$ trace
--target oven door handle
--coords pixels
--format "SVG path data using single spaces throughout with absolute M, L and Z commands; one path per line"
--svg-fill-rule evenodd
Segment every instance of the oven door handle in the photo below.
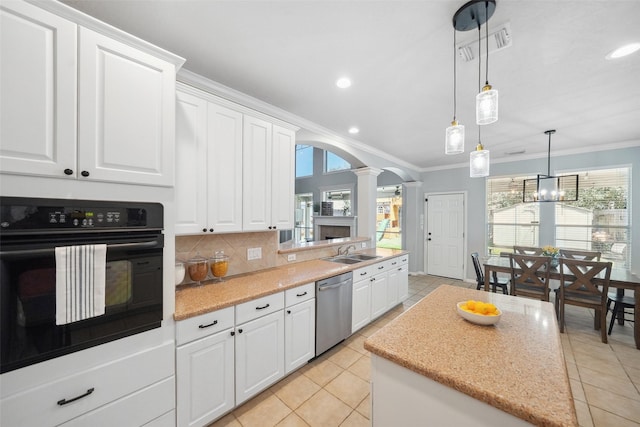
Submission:
M 158 245 L 158 241 L 154 240 L 152 241 L 129 243 L 107 244 L 107 249 L 140 249 L 156 247 Z M 22 250 L 18 250 L 0 251 L 0 257 L 20 255 L 44 255 L 56 252 L 55 251 L 55 247 L 53 248 L 36 249 Z

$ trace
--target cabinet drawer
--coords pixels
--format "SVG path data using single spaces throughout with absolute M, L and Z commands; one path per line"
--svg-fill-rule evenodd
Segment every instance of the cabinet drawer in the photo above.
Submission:
M 393 261 L 393 258 L 392 260 L 388 260 L 381 262 L 372 265 L 372 274 L 375 275 L 388 271 L 391 267 L 391 261 Z
M 64 424 L 64 427 L 98 426 L 108 420 L 108 424 L 114 426 L 136 425 L 141 426 L 157 419 L 167 412 L 173 414 L 174 403 L 175 377 L 172 376 L 162 381 L 102 407 L 76 418 Z
M 184 320 L 176 322 L 176 345 L 179 346 L 197 339 L 202 338 L 234 326 L 234 307 L 229 307 L 223 309 Z
M 377 264 L 372 264 L 374 265 L 369 265 L 361 268 L 355 269 L 353 272 L 353 281 L 354 283 L 362 280 L 369 279 L 375 274 L 374 271 L 376 265 L 377 267 Z
M 306 301 L 315 297 L 315 283 L 309 283 L 304 285 L 293 288 L 285 291 L 285 306 L 289 307 L 295 304 Z
M 408 264 L 408 255 L 402 255 L 404 256 L 394 258 L 387 261 L 388 264 L 390 268 L 396 268 Z
M 130 355 L 124 358 L 83 371 L 7 397 L 2 400 L 0 408 L 0 425 L 16 427 L 23 426 L 47 426 L 58 425 L 149 386 L 173 375 L 175 367 L 174 363 L 175 347 L 173 341 L 169 343 Z M 74 401 L 70 400 L 85 394 L 86 396 Z M 71 402 L 60 405 L 63 398 Z M 171 410 L 173 404 L 164 410 Z
M 236 306 L 236 326 L 250 320 L 258 318 L 284 308 L 284 292 L 280 292 L 275 294 L 265 296 Z

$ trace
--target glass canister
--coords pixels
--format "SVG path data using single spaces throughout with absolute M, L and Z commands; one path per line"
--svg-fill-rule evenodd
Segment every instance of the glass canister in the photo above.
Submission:
M 175 284 L 176 286 L 180 284 L 181 284 L 184 279 L 186 270 L 185 268 L 185 264 L 183 262 L 176 260 L 175 267 Z
M 189 259 L 187 263 L 187 269 L 190 279 L 194 281 L 198 285 L 200 285 L 202 281 L 206 279 L 208 272 L 207 264 L 207 260 L 203 257 L 198 254 L 193 258 Z
M 216 251 L 214 255 L 210 260 L 210 267 L 212 275 L 220 282 L 224 279 L 221 279 L 227 274 L 228 270 L 229 257 L 223 253 L 225 251 Z

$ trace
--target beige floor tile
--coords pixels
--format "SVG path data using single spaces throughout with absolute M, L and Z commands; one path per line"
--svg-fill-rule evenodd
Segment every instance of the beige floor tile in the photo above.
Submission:
M 362 354 L 354 350 L 347 346 L 340 346 L 340 349 L 334 354 L 329 357 L 329 360 L 344 369 L 348 368 L 359 359 L 362 357 Z
M 635 344 L 631 347 L 617 344 L 612 344 L 616 355 L 624 367 L 628 367 L 633 368 L 640 369 L 640 350 L 635 348 Z
M 365 381 L 348 371 L 345 371 L 337 377 L 323 388 L 326 390 L 354 409 L 355 409 L 370 392 L 370 387 L 369 382 Z
M 364 341 L 368 338 L 358 333 L 356 333 L 347 339 L 345 342 L 348 347 L 362 354 L 368 354 L 369 352 L 364 349 Z
M 272 392 L 290 408 L 294 410 L 300 406 L 305 401 L 322 388 L 304 374 L 295 373 L 279 383 L 275 386 L 271 388 Z
M 614 355 L 607 359 L 585 352 L 579 351 L 574 351 L 574 354 L 578 371 L 582 366 L 598 372 L 608 375 L 623 379 L 628 377 L 624 369 L 617 359 Z
M 268 390 L 246 403 L 233 412 L 243 427 L 259 427 L 274 426 L 293 411 L 269 390 Z
M 286 418 L 279 423 L 278 423 L 276 427 L 308 427 L 309 425 L 300 417 L 294 412 L 290 414 L 286 417 Z
M 624 367 L 624 369 L 627 373 L 631 380 L 639 391 L 640 389 L 640 369 L 631 367 Z
M 371 418 L 371 400 L 370 393 L 360 404 L 356 409 L 358 412 L 366 418 L 369 419 Z
M 594 407 L 620 416 L 633 422 L 640 423 L 640 406 L 637 400 L 633 400 L 587 384 L 583 384 L 583 386 L 587 400 L 593 416 Z
M 592 370 L 586 367 L 579 367 L 580 378 L 583 384 L 588 384 L 631 399 L 638 400 L 640 406 L 640 395 L 628 378 L 621 378 L 613 377 L 609 375 L 605 375 L 598 371 Z
M 236 418 L 233 413 L 231 413 L 211 424 L 210 423 L 208 427 L 243 427 L 240 423 Z
M 325 390 L 321 390 L 300 406 L 296 412 L 300 417 L 312 427 L 326 427 L 339 426 L 349 415 L 353 411 L 350 407 Z
M 574 401 L 578 422 L 580 427 L 593 427 L 593 423 L 591 415 L 588 404 L 582 401 Z
M 340 374 L 343 370 L 339 366 L 327 359 L 314 364 L 308 369 L 303 372 L 303 374 L 322 387 L 323 387 Z
M 367 326 L 360 330 L 360 334 L 366 337 L 368 337 L 372 335 L 380 329 L 379 327 L 375 326 L 375 324 L 371 324 Z
M 595 427 L 639 427 L 640 424 L 616 415 L 598 408 L 592 408 L 592 412 L 593 422 Z
M 580 380 L 580 377 L 578 371 L 577 364 L 566 361 L 566 365 L 568 376 L 571 379 Z
M 341 425 L 340 423 L 340 427 L 371 427 L 371 421 L 360 414 L 356 411 L 353 411 Z
M 371 360 L 369 356 L 363 356 L 350 366 L 348 370 L 360 378 L 366 381 L 370 381 L 371 364 Z
M 583 390 L 583 386 L 581 382 L 578 380 L 570 379 L 570 383 L 572 394 L 574 399 L 586 403 L 586 397 Z

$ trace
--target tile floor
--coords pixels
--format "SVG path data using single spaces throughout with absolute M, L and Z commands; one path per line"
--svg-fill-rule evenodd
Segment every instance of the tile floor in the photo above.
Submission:
M 213 424 L 209 427 L 247 427 L 296 426 L 333 427 L 370 426 L 369 369 L 369 354 L 363 347 L 364 340 L 395 317 L 443 283 L 472 288 L 475 284 L 432 276 L 409 276 L 409 299 L 322 356 L 279 382 Z M 584 308 L 567 307 L 565 332 L 561 336 L 579 423 L 583 427 L 614 427 L 640 426 L 640 351 L 634 348 L 632 324 L 616 325 L 607 345 L 600 342 L 599 332 L 593 330 L 593 314 Z

